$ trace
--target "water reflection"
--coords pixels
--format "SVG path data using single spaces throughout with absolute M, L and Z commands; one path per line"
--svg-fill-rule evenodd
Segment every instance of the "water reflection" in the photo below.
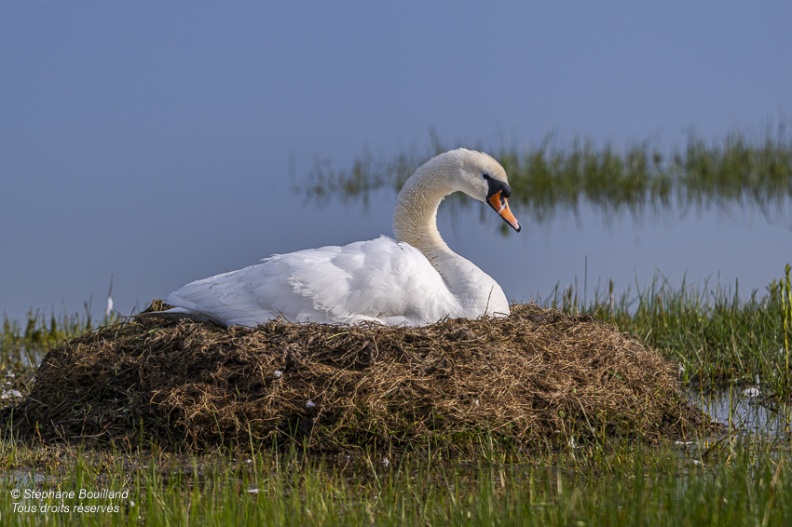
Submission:
M 1 483 L 18 488 L 34 488 L 47 483 L 51 483 L 55 481 L 54 477 L 45 475 L 28 469 L 16 469 L 5 472 L 0 478 L 0 483 Z
M 748 434 L 760 434 L 770 437 L 787 437 L 792 431 L 792 406 L 785 404 L 771 404 L 763 399 L 760 389 L 755 387 L 748 387 L 709 393 L 690 392 L 689 398 L 716 421 L 727 426 L 729 431 Z
M 627 213 L 634 217 L 642 217 L 649 212 L 655 214 L 673 208 L 685 214 L 691 211 L 700 212 L 712 208 L 749 207 L 761 212 L 768 221 L 781 221 L 788 212 L 792 194 L 792 144 L 782 125 L 776 135 L 754 143 L 739 135 L 732 135 L 721 144 L 709 145 L 699 138 L 690 137 L 687 146 L 667 154 L 644 143 L 618 150 L 611 146 L 597 147 L 593 143 L 576 141 L 569 147 L 552 147 L 549 140 L 539 146 L 522 151 L 502 149 L 493 153 L 506 168 L 513 191 L 511 202 L 520 214 L 536 223 L 548 222 L 560 213 L 577 215 L 581 203 L 586 203 L 607 218 Z M 348 170 L 334 168 L 330 162 L 316 161 L 306 183 L 298 189 L 307 199 L 320 203 L 335 199 L 345 203 L 358 200 L 366 204 L 373 192 L 383 189 L 397 191 L 423 161 L 453 147 L 443 145 L 435 136 L 431 147 L 421 155 L 414 151 L 404 152 L 390 160 L 377 159 L 369 152 L 364 152 Z M 468 201 L 458 201 L 458 205 L 464 207 Z

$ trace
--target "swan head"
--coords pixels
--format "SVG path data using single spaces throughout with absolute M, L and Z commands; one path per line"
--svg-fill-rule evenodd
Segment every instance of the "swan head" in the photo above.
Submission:
M 495 159 L 484 153 L 461 148 L 443 153 L 431 159 L 419 168 L 414 175 L 407 180 L 399 195 L 394 213 L 393 229 L 397 239 L 419 248 L 426 253 L 445 246 L 436 228 L 436 217 L 438 206 L 445 196 L 458 191 L 487 204 L 497 212 L 505 222 L 517 231 L 521 231 L 521 226 L 510 210 L 508 201 L 511 191 L 505 170 Z
M 511 211 L 508 202 L 508 198 L 511 194 L 511 190 L 505 170 L 497 160 L 485 153 L 461 148 L 442 154 L 427 162 L 427 166 L 436 161 L 443 166 L 442 171 L 446 174 L 453 189 L 463 192 L 471 197 L 487 204 L 500 215 L 503 220 L 517 232 L 521 231 L 521 226 Z

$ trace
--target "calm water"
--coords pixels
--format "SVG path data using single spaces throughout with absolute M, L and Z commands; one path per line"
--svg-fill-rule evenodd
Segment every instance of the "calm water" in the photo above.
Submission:
M 788 200 L 769 215 L 755 209 L 733 206 L 729 209 L 714 207 L 701 211 L 668 210 L 637 215 L 627 212 L 607 215 L 583 202 L 575 212 L 561 210 L 542 223 L 533 222 L 530 215 L 515 206 L 515 213 L 525 228 L 519 233 L 501 234 L 502 220 L 482 204 L 443 203 L 438 216 L 439 229 L 450 246 L 496 278 L 512 301 L 546 300 L 557 286 L 576 285 L 580 295 L 591 299 L 597 290 L 603 295 L 612 279 L 616 295 L 645 288 L 657 277 L 673 285 L 738 287 L 744 298 L 753 290 L 763 293 L 769 282 L 782 276 L 785 263 L 792 262 L 792 203 Z M 31 307 L 45 313 L 82 312 L 84 303 L 89 300 L 92 316 L 102 318 L 110 276 L 114 277 L 113 299 L 116 309 L 125 315 L 145 307 L 152 298 L 164 298 L 169 292 L 192 280 L 246 266 L 272 254 L 374 238 L 381 234 L 391 235 L 392 212 L 397 196 L 388 189 L 370 194 L 367 204 L 334 200 L 319 206 L 290 191 L 282 189 L 278 192 L 205 196 L 200 214 L 188 222 L 176 222 L 164 229 L 157 214 L 118 224 L 119 236 L 82 242 L 80 247 L 55 248 L 57 259 L 31 260 L 19 252 L 0 265 L 5 275 L 0 278 L 0 314 L 22 320 Z M 210 225 L 225 234 L 211 237 L 204 234 Z
M 684 283 L 700 287 L 736 287 L 746 296 L 754 289 L 762 292 L 772 279 L 781 277 L 786 263 L 792 261 L 792 228 L 789 202 L 786 208 L 770 219 L 760 212 L 736 208 L 725 210 L 716 208 L 695 212 L 669 210 L 637 217 L 627 213 L 609 217 L 585 204 L 575 213 L 557 214 L 549 221 L 538 224 L 523 220 L 527 215 L 516 212 L 526 228 L 520 233 L 502 236 L 497 233 L 499 221 L 490 211 L 478 206 L 456 211 L 441 210 L 439 228 L 453 248 L 478 264 L 498 280 L 511 299 L 518 301 L 547 298 L 556 286 L 576 285 L 579 293 L 591 298 L 597 292 L 607 293 L 609 280 L 613 280 L 616 294 L 648 286 L 655 277 L 666 280 L 675 287 Z M 483 223 L 478 221 L 480 210 L 486 219 Z
M 784 437 L 792 432 L 792 408 L 788 405 L 763 404 L 763 393 L 760 385 L 747 387 L 735 388 L 730 391 L 723 391 L 712 394 L 691 393 L 690 399 L 715 420 L 727 426 L 731 431 L 749 434 L 763 434 L 771 438 Z

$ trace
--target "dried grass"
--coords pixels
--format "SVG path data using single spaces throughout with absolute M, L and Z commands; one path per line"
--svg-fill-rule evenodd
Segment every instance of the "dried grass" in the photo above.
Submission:
M 708 418 L 685 401 L 678 388 L 676 366 L 628 335 L 585 317 L 571 317 L 532 305 L 519 305 L 506 319 L 450 320 L 426 327 L 298 325 L 275 320 L 253 329 L 237 327 L 225 329 L 204 323 L 175 322 L 150 315 L 100 329 L 52 349 L 39 368 L 31 394 L 19 407 L 5 410 L 0 418 L 20 436 L 52 440 L 143 443 L 152 442 L 165 447 L 211 448 L 218 445 L 301 446 L 311 451 L 331 453 L 360 448 L 404 449 L 434 447 L 464 450 L 486 442 L 521 449 L 559 447 L 573 439 L 579 443 L 607 437 L 624 437 L 650 441 L 702 433 L 712 426 Z

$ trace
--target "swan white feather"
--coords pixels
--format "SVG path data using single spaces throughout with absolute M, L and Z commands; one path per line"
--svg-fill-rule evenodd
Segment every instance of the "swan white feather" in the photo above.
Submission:
M 520 225 L 510 212 L 506 198 L 510 193 L 506 173 L 497 161 L 483 153 L 460 149 L 436 156 L 418 169 L 400 192 L 394 216 L 394 231 L 399 242 L 386 236 L 341 246 L 330 246 L 275 255 L 255 265 L 189 283 L 168 296 L 167 302 L 176 307 L 166 312 L 229 325 L 255 326 L 273 318 L 282 317 L 293 322 L 341 323 L 348 324 L 371 321 L 392 325 L 425 325 L 447 318 L 477 318 L 483 315 L 504 316 L 509 314 L 509 302 L 497 282 L 472 263 L 449 249 L 440 236 L 436 226 L 437 209 L 444 196 L 459 190 L 489 204 L 517 231 Z

